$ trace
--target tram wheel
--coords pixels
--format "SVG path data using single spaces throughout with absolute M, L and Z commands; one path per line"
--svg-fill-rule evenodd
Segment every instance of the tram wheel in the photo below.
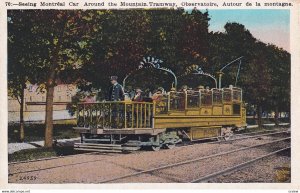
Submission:
M 154 151 L 159 151 L 160 150 L 160 146 L 151 146 L 151 149 Z
M 234 136 L 233 132 L 230 132 L 228 133 L 223 136 L 223 138 L 226 142 L 227 141 L 231 139 L 232 139 L 233 135 Z
M 233 135 L 227 135 L 229 136 L 225 136 L 222 138 L 226 141 L 230 140 L 232 136 Z
M 221 135 L 224 141 L 226 141 L 230 140 L 233 135 L 233 132 L 232 127 L 224 127 L 226 128 L 222 128 Z
M 165 147 L 168 149 L 172 149 L 177 145 L 173 143 L 168 143 L 164 145 L 166 146 Z

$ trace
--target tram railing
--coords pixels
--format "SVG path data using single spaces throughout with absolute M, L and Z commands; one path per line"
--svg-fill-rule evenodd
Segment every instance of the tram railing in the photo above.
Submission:
M 153 103 L 147 102 L 142 102 L 122 101 L 114 102 L 111 101 L 107 102 L 83 103 L 77 103 L 77 124 L 79 127 L 100 128 L 108 129 L 115 128 L 113 129 L 132 128 L 148 128 L 152 127 L 153 107 Z

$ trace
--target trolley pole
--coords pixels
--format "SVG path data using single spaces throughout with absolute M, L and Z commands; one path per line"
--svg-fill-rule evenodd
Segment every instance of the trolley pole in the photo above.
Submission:
M 219 89 L 223 88 L 222 87 L 222 83 L 221 82 L 222 76 L 224 73 L 220 71 L 217 72 L 218 77 L 219 81 L 218 79 L 219 84 L 218 82 Z
M 217 73 L 219 77 L 219 87 L 221 90 L 221 80 L 223 73 L 224 75 L 223 70 L 229 66 L 237 61 L 240 61 L 239 63 L 238 70 L 236 76 L 236 81 L 235 85 L 237 84 L 238 76 L 240 72 L 241 62 L 241 59 L 245 56 L 242 56 L 232 61 L 227 64 L 217 72 Z

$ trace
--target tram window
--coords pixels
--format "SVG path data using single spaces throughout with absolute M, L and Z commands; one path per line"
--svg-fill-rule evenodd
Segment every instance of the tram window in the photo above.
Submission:
M 200 103 L 199 98 L 200 97 L 198 92 L 194 92 L 196 93 L 188 93 L 187 96 L 187 108 L 195 108 L 199 107 L 199 101 Z
M 213 90 L 213 104 L 222 104 L 222 92 L 219 90 Z
M 224 89 L 223 92 L 223 101 L 226 102 L 231 102 L 231 89 Z
M 240 104 L 233 104 L 233 114 L 236 115 L 240 115 Z
M 233 100 L 236 101 L 241 101 L 241 90 L 239 89 L 234 89 L 233 92 Z
M 201 105 L 212 105 L 212 95 L 211 91 L 205 91 L 201 92 Z
M 179 92 L 175 93 L 170 93 L 170 110 L 184 110 L 185 108 L 185 93 Z

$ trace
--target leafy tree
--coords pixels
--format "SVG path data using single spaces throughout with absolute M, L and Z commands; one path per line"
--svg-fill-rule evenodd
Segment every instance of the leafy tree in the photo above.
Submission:
M 73 72 L 80 68 L 85 62 L 89 61 L 89 54 L 87 51 L 89 34 L 94 31 L 93 24 L 89 22 L 95 13 L 78 10 L 73 11 L 57 10 L 32 10 L 20 11 L 16 10 L 11 12 L 11 22 L 13 23 L 23 18 L 24 23 L 27 27 L 26 35 L 27 49 L 22 53 L 25 55 L 30 55 L 30 67 L 23 66 L 24 63 L 16 63 L 16 65 L 20 65 L 21 68 L 26 68 L 30 69 L 33 75 L 30 77 L 29 81 L 34 84 L 44 85 L 46 92 L 46 106 L 45 129 L 45 147 L 52 147 L 53 135 L 53 108 L 54 88 L 58 81 L 65 82 L 72 82 L 76 80 L 76 76 L 72 76 Z M 14 48 L 19 49 L 16 44 Z M 20 33 L 18 36 L 22 36 Z
M 145 39 L 144 34 L 147 30 L 147 22 L 145 13 L 140 10 L 128 10 L 124 11 L 118 10 L 103 11 L 100 17 L 96 18 L 97 23 L 97 27 L 95 28 L 97 31 L 91 39 L 91 61 L 81 71 L 80 78 L 81 76 L 80 88 L 84 90 L 89 90 L 93 87 L 94 88 L 101 89 L 105 92 L 109 86 L 109 76 L 116 75 L 122 80 L 126 74 L 135 69 L 146 51 L 144 44 Z
M 241 56 L 244 56 L 240 73 L 240 79 L 239 84 L 243 89 L 244 100 L 251 106 L 254 105 L 258 116 L 258 123 L 260 127 L 262 124 L 262 111 L 274 110 L 276 113 L 275 119 L 278 115 L 278 108 L 288 107 L 289 106 L 290 92 L 290 77 L 290 55 L 285 51 L 273 45 L 268 45 L 254 38 L 250 32 L 242 24 L 234 23 L 227 23 L 225 26 L 225 33 L 221 33 L 219 32 L 210 34 L 210 39 L 209 60 L 212 65 L 212 70 L 220 69 L 225 63 Z M 225 70 L 225 74 L 222 79 L 223 85 L 234 84 L 237 67 L 233 65 Z M 288 112 L 290 108 L 285 108 Z
M 290 112 L 290 54 L 286 51 L 277 47 L 278 46 L 272 45 L 267 45 L 268 52 L 266 56 L 267 57 L 269 58 L 269 65 L 271 77 L 271 81 L 272 87 L 269 97 L 268 102 L 268 110 L 271 110 L 275 112 L 275 124 L 278 125 L 279 123 L 278 119 L 279 117 L 279 112 L 281 111 Z
M 91 89 L 91 87 L 100 88 L 106 92 L 109 83 L 108 77 L 114 74 L 118 75 L 120 80 L 124 78 L 126 74 L 137 68 L 140 62 L 144 56 L 153 56 L 164 61 L 163 66 L 172 69 L 178 75 L 183 74 L 193 64 L 205 63 L 206 59 L 208 43 L 207 44 L 209 14 L 194 10 L 189 13 L 181 9 L 175 10 L 169 9 L 167 10 L 147 10 L 105 11 L 98 20 L 98 33 L 93 37 L 92 48 L 93 57 L 90 63 L 83 68 L 82 72 L 82 79 L 80 87 L 83 89 Z M 142 71 L 142 70 L 128 79 L 129 84 L 133 86 L 153 89 L 159 86 L 169 89 L 173 78 L 164 72 L 153 70 Z M 156 76 L 157 74 L 162 76 Z
M 262 114 L 263 108 L 267 102 L 268 98 L 270 95 L 271 90 L 272 86 L 271 81 L 271 75 L 269 72 L 268 57 L 267 59 L 265 55 L 266 53 L 266 48 L 264 43 L 257 43 L 256 51 L 255 56 L 247 65 L 247 74 L 243 76 L 243 84 L 245 96 L 245 99 L 251 104 L 252 104 L 256 105 L 257 109 L 258 123 L 259 126 L 262 126 Z
M 23 11 L 13 12 L 9 11 L 8 14 L 8 75 L 8 95 L 18 100 L 20 107 L 20 112 L 19 110 L 20 118 L 19 117 L 20 125 L 20 133 L 19 140 L 22 141 L 24 140 L 24 91 L 26 88 L 26 84 L 30 79 L 33 75 L 30 67 L 33 63 L 31 55 L 28 51 L 28 47 L 26 46 L 30 44 L 30 38 L 27 37 L 30 33 L 30 27 L 26 20 L 22 17 Z
M 58 82 L 75 83 L 83 90 L 100 89 L 103 99 L 109 83 L 108 78 L 112 75 L 117 75 L 121 81 L 129 73 L 138 67 L 139 63 L 144 56 L 153 56 L 163 60 L 163 66 L 172 69 L 177 75 L 182 77 L 180 83 L 195 87 L 201 82 L 211 86 L 211 81 L 200 77 L 188 76 L 197 65 L 202 67 L 205 72 L 214 73 L 230 61 L 244 55 L 239 84 L 244 89 L 244 99 L 250 104 L 256 106 L 259 117 L 258 123 L 261 124 L 261 111 L 266 110 L 290 110 L 285 108 L 290 102 L 289 84 L 290 68 L 290 56 L 287 52 L 272 45 L 267 45 L 256 39 L 244 25 L 236 23 L 228 23 L 224 26 L 225 32 L 209 33 L 208 29 L 210 17 L 208 12 L 202 12 L 196 9 L 188 12 L 181 9 L 165 9 L 161 10 L 48 10 L 9 11 L 9 52 L 16 56 L 9 55 L 9 86 L 14 96 L 21 96 L 22 86 L 17 84 L 18 81 L 27 80 L 32 83 L 43 85 L 47 93 L 46 110 L 45 146 L 50 147 L 52 143 L 52 129 L 53 99 L 54 87 Z M 160 86 L 169 89 L 172 78 L 164 73 L 153 70 L 141 71 L 129 79 L 130 84 L 139 87 L 147 88 L 151 90 Z M 234 84 L 237 67 L 233 65 L 224 71 L 223 85 Z M 281 81 L 282 77 L 286 81 Z

